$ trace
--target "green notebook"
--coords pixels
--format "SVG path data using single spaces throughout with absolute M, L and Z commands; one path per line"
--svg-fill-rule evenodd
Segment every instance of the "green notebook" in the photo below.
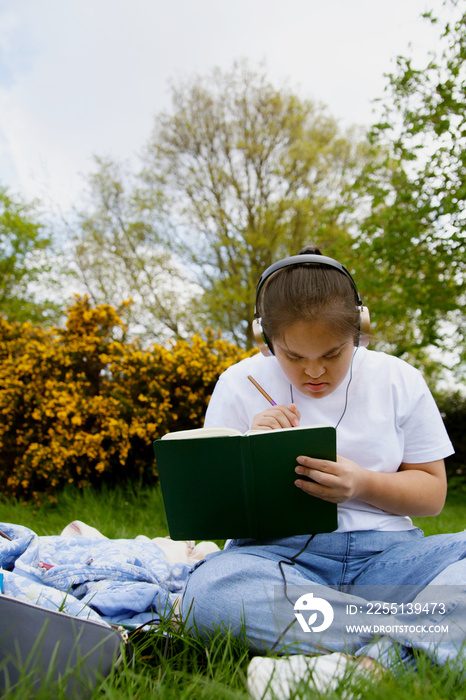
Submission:
M 243 435 L 234 429 L 224 428 L 201 429 L 173 432 L 154 442 L 154 448 L 164 504 L 171 538 L 176 540 L 195 539 L 253 538 L 260 539 L 334 531 L 337 527 L 337 505 L 307 495 L 294 485 L 296 461 L 299 454 L 336 461 L 336 429 L 330 426 L 315 426 L 266 431 L 252 431 Z

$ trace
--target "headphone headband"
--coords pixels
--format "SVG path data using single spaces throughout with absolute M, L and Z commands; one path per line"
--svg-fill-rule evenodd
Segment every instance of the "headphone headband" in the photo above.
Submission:
M 357 306 L 362 306 L 362 300 L 353 278 L 347 269 L 338 261 L 332 258 L 318 254 L 300 254 L 285 258 L 274 263 L 267 268 L 262 274 L 257 285 L 256 292 L 256 303 L 255 316 L 257 316 L 257 302 L 259 298 L 259 293 L 266 280 L 275 272 L 283 268 L 292 266 L 311 265 L 321 265 L 334 268 L 346 276 L 350 281 L 355 294 Z

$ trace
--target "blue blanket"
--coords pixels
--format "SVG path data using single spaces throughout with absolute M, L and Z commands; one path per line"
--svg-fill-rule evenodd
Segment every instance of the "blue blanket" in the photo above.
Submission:
M 2 570 L 4 594 L 53 610 L 57 610 L 78 617 L 130 627 L 157 622 L 170 613 L 192 567 L 190 563 L 169 564 L 163 550 L 154 542 L 129 539 L 112 540 L 78 536 L 37 536 L 31 529 L 18 525 L 0 523 L 0 529 L 10 537 L 12 542 L 0 536 L 0 566 Z

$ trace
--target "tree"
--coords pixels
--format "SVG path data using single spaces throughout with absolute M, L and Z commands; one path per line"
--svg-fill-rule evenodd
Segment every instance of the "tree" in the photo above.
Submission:
M 183 336 L 195 330 L 190 311 L 191 299 L 197 290 L 164 246 L 160 232 L 167 224 L 164 218 L 163 199 L 157 190 L 143 193 L 138 186 L 137 177 L 127 172 L 123 166 L 108 159 L 95 157 L 97 170 L 88 179 L 90 202 L 78 213 L 73 232 L 73 258 L 86 292 L 96 304 L 109 304 L 116 307 L 131 298 L 133 302 L 127 312 L 130 330 L 147 339 Z
M 43 225 L 37 221 L 33 206 L 9 195 L 6 189 L 0 189 L 0 313 L 10 320 L 43 322 L 55 317 L 61 305 L 49 299 L 39 300 L 32 287 L 50 270 L 45 252 L 51 249 L 52 242 L 50 236 L 45 233 Z
M 209 322 L 229 333 L 237 343 L 251 348 L 253 340 L 251 327 L 256 283 L 262 271 L 276 259 L 296 252 L 310 240 L 324 245 L 329 255 L 345 250 L 345 260 L 350 260 L 353 241 L 350 232 L 357 200 L 353 186 L 366 162 L 367 144 L 354 130 L 343 134 L 324 108 L 299 97 L 287 88 L 275 89 L 262 71 L 252 71 L 245 62 L 234 65 L 231 71 L 214 70 L 205 77 L 199 76 L 172 86 L 172 112 L 159 115 L 145 152 L 143 176 L 148 191 L 162 189 L 166 194 L 177 233 L 171 240 L 174 251 L 199 272 L 197 280 L 204 291 L 200 301 Z
M 466 109 L 466 22 L 465 3 L 451 0 L 443 5 L 450 18 L 441 28 L 438 55 L 431 54 L 424 66 L 415 68 L 411 58 L 398 57 L 395 71 L 388 76 L 388 97 L 383 105 L 382 118 L 373 128 L 371 138 L 377 149 L 386 148 L 385 179 L 381 182 L 380 173 L 367 169 L 360 184 L 372 198 L 371 214 L 363 223 L 358 249 L 374 273 L 368 284 L 381 300 L 374 304 L 376 329 L 390 340 L 390 349 L 425 362 L 433 347 L 441 349 L 460 348 L 457 359 L 465 360 L 464 339 L 465 264 L 466 132 L 464 116 Z M 425 17 L 436 25 L 441 23 L 430 12 Z

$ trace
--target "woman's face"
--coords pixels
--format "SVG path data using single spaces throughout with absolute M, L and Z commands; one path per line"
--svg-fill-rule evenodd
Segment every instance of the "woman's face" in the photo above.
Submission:
M 304 394 L 316 398 L 321 398 L 329 395 L 339 386 L 346 376 L 350 367 L 354 350 L 354 344 L 353 337 L 343 337 L 335 333 L 323 322 L 303 322 L 299 321 L 289 326 L 283 334 L 273 340 L 273 349 L 279 363 L 285 374 L 294 387 Z

